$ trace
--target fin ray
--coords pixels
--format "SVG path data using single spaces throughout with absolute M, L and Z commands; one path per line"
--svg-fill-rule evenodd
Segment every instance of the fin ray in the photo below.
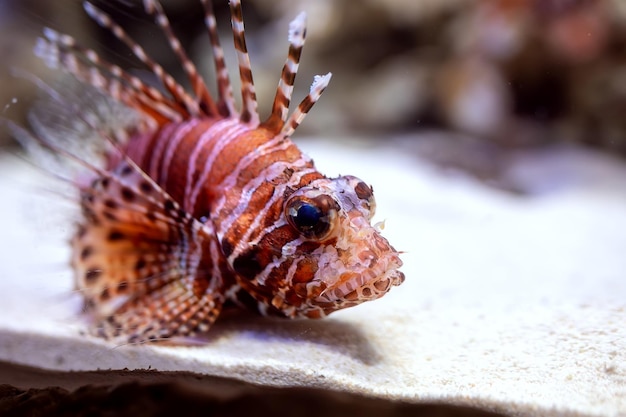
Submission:
M 201 0 L 204 8 L 205 16 L 205 25 L 208 31 L 210 43 L 211 43 L 215 69 L 217 77 L 218 91 L 221 106 L 224 107 L 223 114 L 226 117 L 233 116 L 238 114 L 236 107 L 231 83 L 224 57 L 224 53 L 219 39 L 212 1 L 210 0 Z
M 303 11 L 289 24 L 289 45 L 288 56 L 284 64 L 272 107 L 272 111 L 270 116 L 264 124 L 277 132 L 281 130 L 287 120 L 295 79 L 298 71 L 300 59 L 306 36 L 306 15 Z
M 170 94 L 177 104 L 185 110 L 183 117 L 190 116 L 198 116 L 202 113 L 195 99 L 189 95 L 179 83 L 175 81 L 173 77 L 167 73 L 163 67 L 152 59 L 145 51 L 143 47 L 136 43 L 126 32 L 122 27 L 113 21 L 110 16 L 89 2 L 84 2 L 84 8 L 88 15 L 102 27 L 110 31 L 114 36 L 128 47 L 137 58 L 149 68 Z
M 136 77 L 132 76 L 117 66 L 109 63 L 99 58 L 95 51 L 85 48 L 81 48 L 70 35 L 62 35 L 51 29 L 47 28 L 44 32 L 45 39 L 41 37 L 34 52 L 52 68 L 59 66 L 65 71 L 84 83 L 98 89 L 113 99 L 117 99 L 130 107 L 140 110 L 158 122 L 182 120 L 181 109 L 156 90 L 148 86 Z M 100 69 L 106 69 L 106 74 Z
M 79 288 L 83 289 L 89 311 L 98 322 L 97 333 L 109 338 L 127 337 L 131 343 L 169 337 L 194 337 L 201 327 L 208 327 L 217 316 L 223 302 L 223 281 L 218 277 L 209 277 L 201 265 L 213 237 L 210 225 L 203 225 L 188 214 L 130 161 L 124 160 L 113 171 L 96 179 L 89 188 L 83 190 L 81 202 L 84 219 L 73 241 L 73 263 Z M 193 328 L 185 320 L 192 316 L 179 314 L 192 309 L 196 302 L 208 308 L 193 310 L 193 320 L 198 324 Z
M 281 133 L 286 136 L 291 136 L 296 129 L 301 123 L 314 104 L 317 102 L 328 85 L 332 76 L 331 72 L 326 74 L 315 76 L 314 81 L 311 86 L 309 94 L 304 98 L 297 108 L 291 115 L 282 129 Z
M 232 30 L 239 68 L 241 85 L 242 103 L 242 108 L 240 114 L 240 118 L 241 122 L 250 124 L 257 127 L 259 123 L 259 118 L 257 110 L 257 103 L 256 94 L 251 67 L 250 58 L 247 49 L 241 3 L 240 0 L 230 0 L 230 5 L 232 25 Z
M 198 105 L 204 114 L 215 116 L 219 114 L 217 107 L 203 79 L 199 74 L 195 65 L 191 59 L 186 54 L 172 28 L 168 18 L 158 0 L 144 0 L 144 9 L 155 18 L 156 23 L 161 29 L 165 35 L 170 46 L 178 58 L 190 82 L 197 100 L 196 105 Z

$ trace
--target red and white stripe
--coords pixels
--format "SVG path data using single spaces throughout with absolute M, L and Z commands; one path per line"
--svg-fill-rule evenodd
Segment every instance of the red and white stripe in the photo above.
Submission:
M 164 92 L 148 85 L 116 65 L 101 59 L 94 51 L 80 46 L 75 39 L 46 28 L 36 51 L 49 65 L 58 67 L 139 113 L 145 121 L 140 127 L 127 126 L 128 140 L 114 140 L 103 133 L 103 168 L 84 164 L 91 174 L 92 183 L 79 185 L 83 215 L 73 242 L 73 261 L 78 287 L 84 292 L 87 307 L 100 320 L 98 334 L 109 337 L 125 336 L 132 342 L 197 336 L 207 331 L 228 298 L 238 300 L 243 291 L 254 299 L 260 312 L 320 318 L 332 311 L 378 297 L 403 280 L 398 254 L 369 222 L 375 206 L 370 188 L 353 177 L 327 178 L 316 170 L 311 159 L 302 154 L 290 138 L 328 85 L 332 74 L 315 77 L 309 93 L 290 115 L 289 107 L 306 33 L 306 14 L 299 14 L 289 25 L 289 48 L 268 119 L 261 121 L 257 112 L 257 99 L 245 36 L 241 1 L 230 0 L 232 30 L 239 70 L 242 104 L 237 110 L 210 0 L 201 0 L 217 76 L 217 97 L 213 98 L 193 62 L 188 58 L 158 0 L 143 0 L 144 8 L 163 32 L 169 46 L 180 61 L 192 88 L 189 93 L 106 13 L 86 1 L 85 12 L 122 42 L 161 82 Z M 319 201 L 325 211 L 324 219 L 332 233 L 315 239 L 295 227 L 287 204 Z M 33 140 L 53 151 L 80 160 L 80 156 L 65 150 L 57 138 L 33 135 Z M 30 134 L 16 129 L 23 138 Z

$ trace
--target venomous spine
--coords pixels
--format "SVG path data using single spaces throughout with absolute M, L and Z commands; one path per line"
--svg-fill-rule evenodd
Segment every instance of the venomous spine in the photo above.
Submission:
M 72 261 L 77 287 L 84 295 L 86 310 L 94 320 L 96 333 L 107 338 L 125 339 L 134 342 L 193 338 L 205 335 L 227 301 L 242 305 L 253 303 L 261 313 L 289 317 L 321 318 L 337 310 L 381 297 L 392 287 L 404 281 L 399 254 L 370 222 L 376 208 L 372 188 L 352 175 L 329 179 L 316 170 L 313 162 L 289 139 L 329 83 L 331 75 L 316 76 L 309 93 L 290 115 L 289 105 L 305 36 L 305 14 L 298 15 L 289 26 L 289 53 L 283 68 L 269 118 L 260 121 L 250 62 L 246 47 L 240 0 L 230 0 L 232 26 L 241 82 L 241 107 L 236 106 L 210 0 L 202 0 L 216 70 L 217 92 L 215 99 L 178 41 L 158 1 L 144 0 L 144 10 L 154 18 L 182 65 L 192 88 L 188 91 L 145 52 L 112 18 L 87 1 L 84 6 L 87 13 L 128 47 L 157 78 L 163 89 L 154 88 L 121 68 L 100 58 L 94 51 L 81 46 L 71 37 L 47 28 L 35 51 L 51 66 L 58 67 L 138 115 L 136 122 L 105 129 L 56 91 L 48 88 L 48 104 L 77 118 L 97 136 L 98 164 L 82 156 L 79 143 L 69 142 L 36 106 L 30 114 L 31 131 L 12 125 L 15 136 L 30 146 L 36 145 L 81 165 L 81 175 L 73 180 L 80 193 L 81 214 L 72 243 Z M 116 126 L 116 118 L 107 123 Z

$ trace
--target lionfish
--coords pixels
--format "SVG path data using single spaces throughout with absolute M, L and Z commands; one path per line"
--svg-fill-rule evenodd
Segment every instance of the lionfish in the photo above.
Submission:
M 81 216 L 71 243 L 76 286 L 84 297 L 85 310 L 93 320 L 93 332 L 101 337 L 121 339 L 134 343 L 156 340 L 185 340 L 205 336 L 226 303 L 252 307 L 262 314 L 296 318 L 321 318 L 337 310 L 378 298 L 404 281 L 399 254 L 380 233 L 380 227 L 370 224 L 376 208 L 372 188 L 354 176 L 326 177 L 316 170 L 313 162 L 289 139 L 330 82 L 331 74 L 316 76 L 307 96 L 290 115 L 289 106 L 306 32 L 304 12 L 289 23 L 289 48 L 269 117 L 264 122 L 258 118 L 255 88 L 246 44 L 240 0 L 230 0 L 232 27 L 241 83 L 241 108 L 235 102 L 210 0 L 202 0 L 216 73 L 217 99 L 212 95 L 175 34 L 158 0 L 144 0 L 143 8 L 156 22 L 182 65 L 193 92 L 186 90 L 107 14 L 87 1 L 83 5 L 88 15 L 130 49 L 161 83 L 161 90 L 98 56 L 95 51 L 81 46 L 74 38 L 46 28 L 35 50 L 51 67 L 59 67 L 102 97 L 138 114 L 137 123 L 124 122 L 125 114 L 103 116 L 110 128 L 103 128 L 78 102 L 68 103 L 59 90 L 48 86 L 49 103 L 46 112 L 35 106 L 30 115 L 31 131 L 13 126 L 15 136 L 82 165 L 86 171 L 72 180 L 80 197 Z M 58 113 L 65 114 L 64 124 L 76 118 L 96 137 L 100 165 L 81 155 L 81 147 L 92 146 L 61 134 Z

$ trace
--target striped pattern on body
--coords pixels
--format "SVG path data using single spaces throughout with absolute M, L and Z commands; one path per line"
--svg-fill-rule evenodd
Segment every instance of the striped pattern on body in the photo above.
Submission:
M 270 117 L 260 122 L 253 79 L 245 38 L 241 3 L 231 0 L 232 28 L 241 82 L 242 106 L 237 111 L 210 0 L 202 0 L 217 76 L 217 99 L 213 98 L 192 61 L 188 59 L 158 1 L 144 0 L 144 7 L 167 37 L 168 44 L 179 58 L 192 89 L 189 93 L 169 74 L 109 16 L 88 2 L 84 10 L 130 49 L 160 81 L 164 91 L 149 86 L 117 65 L 103 61 L 95 52 L 80 46 L 73 38 L 47 28 L 35 51 L 50 65 L 58 67 L 139 113 L 141 121 L 138 126 L 117 126 L 122 134 L 109 134 L 75 108 L 64 110 L 75 116 L 100 136 L 103 159 L 100 167 L 81 158 L 53 134 L 38 128 L 42 121 L 33 114 L 33 134 L 14 126 L 15 135 L 80 163 L 86 171 L 79 185 L 82 215 L 73 243 L 73 265 L 78 289 L 84 293 L 87 311 L 96 319 L 96 334 L 138 342 L 153 340 L 184 341 L 205 334 L 227 301 L 253 300 L 260 312 L 291 317 L 320 318 L 334 311 L 380 297 L 404 279 L 398 252 L 381 236 L 379 228 L 370 224 L 375 208 L 372 188 L 353 176 L 327 178 L 316 170 L 312 160 L 301 153 L 290 137 L 329 84 L 330 74 L 316 77 L 307 96 L 290 115 L 289 106 L 306 32 L 304 12 L 296 17 L 289 26 L 289 51 L 277 88 Z M 59 100 L 52 91 L 50 100 Z

